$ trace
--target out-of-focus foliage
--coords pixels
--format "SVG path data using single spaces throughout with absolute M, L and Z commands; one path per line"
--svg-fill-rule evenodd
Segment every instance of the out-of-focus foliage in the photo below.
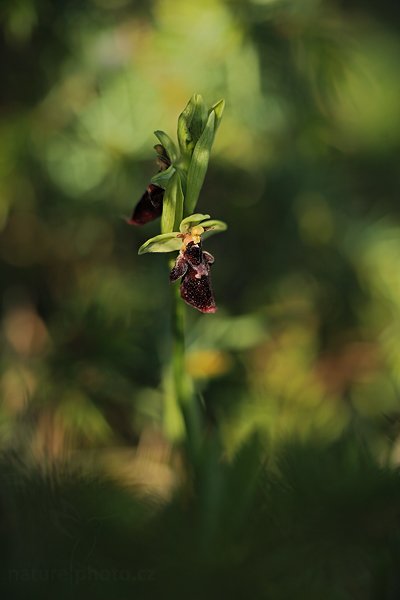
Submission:
M 400 82 L 398 75 L 400 7 L 389 0 L 204 0 L 200 3 L 183 0 L 93 0 L 87 1 L 3 0 L 0 7 L 0 243 L 1 277 L 0 448 L 37 466 L 62 461 L 105 472 L 125 485 L 130 482 L 164 502 L 183 484 L 183 503 L 198 498 L 206 517 L 188 507 L 186 527 L 195 526 L 204 539 L 194 538 L 210 572 L 209 584 L 220 598 L 231 567 L 241 565 L 243 589 L 230 579 L 233 598 L 253 583 L 256 597 L 282 598 L 305 597 L 295 586 L 307 585 L 309 599 L 327 597 L 328 571 L 336 582 L 331 598 L 395 597 L 396 585 L 387 574 L 392 558 L 384 544 L 399 493 L 390 471 L 379 472 L 378 464 L 395 469 L 399 461 L 400 285 L 400 212 L 399 208 Z M 162 129 L 175 138 L 176 118 L 194 91 L 203 94 L 208 105 L 223 97 L 227 104 L 197 209 L 229 223 L 229 232 L 206 243 L 216 260 L 212 275 L 219 313 L 204 317 L 188 310 L 188 365 L 211 438 L 220 438 L 215 449 L 189 468 L 166 440 L 179 437 L 183 425 L 163 383 L 170 350 L 168 264 L 162 255 L 137 257 L 137 247 L 159 232 L 156 224 L 132 230 L 124 221 L 154 173 L 153 130 Z M 269 477 L 280 477 L 284 492 L 266 482 L 256 484 L 254 518 L 261 521 L 253 546 L 241 547 L 223 518 L 240 521 L 240 507 L 227 511 L 238 488 L 247 486 L 247 470 L 239 471 L 231 491 L 221 472 L 235 469 L 235 456 L 255 433 L 262 441 L 250 464 L 266 460 Z M 183 576 L 187 563 L 182 548 L 189 542 L 173 502 L 153 528 L 163 536 L 157 568 L 174 553 L 173 535 L 177 532 L 175 566 L 182 561 L 181 581 L 201 580 L 200 569 Z M 331 566 L 317 565 L 312 586 L 299 578 L 309 556 L 321 557 L 325 547 Z M 79 487 L 86 500 L 74 509 L 90 520 L 91 483 Z M 353 462 L 352 445 L 362 445 L 369 456 L 367 465 Z M 132 562 L 149 566 L 153 561 L 138 542 Z M 230 543 L 215 546 L 208 563 L 203 550 L 227 534 Z M 116 500 L 110 490 L 110 510 L 124 511 L 125 495 Z M 290 464 L 278 458 L 295 439 L 304 450 L 288 449 Z M 321 508 L 309 519 L 312 488 Z M 160 591 L 164 575 L 172 585 L 174 569 L 159 574 Z M 346 549 L 346 526 L 357 532 Z M 186 471 L 199 471 L 191 490 Z M 265 563 L 267 583 L 256 588 Z M 347 507 L 338 533 L 339 505 Z M 306 543 L 308 530 L 324 533 Z M 381 541 L 372 555 L 375 533 Z M 36 488 L 38 504 L 45 488 Z M 205 584 L 199 597 L 211 594 Z

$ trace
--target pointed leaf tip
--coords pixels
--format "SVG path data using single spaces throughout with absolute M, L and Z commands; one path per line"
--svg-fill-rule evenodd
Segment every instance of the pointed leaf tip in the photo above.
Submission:
M 214 132 L 215 134 L 217 130 L 221 121 L 225 106 L 225 100 L 223 99 L 211 106 L 211 111 L 214 111 L 215 115 L 215 123 Z
M 187 211 L 191 212 L 195 209 L 198 199 L 205 177 L 208 165 L 212 145 L 214 137 L 215 115 L 214 111 L 211 111 L 206 126 L 197 143 L 194 149 L 188 172 L 187 184 L 186 205 Z
M 171 138 L 165 132 L 161 130 L 156 130 L 158 131 L 154 131 L 155 137 L 156 136 L 164 148 L 172 164 L 176 161 L 178 156 L 178 152 L 175 144 Z
M 218 220 L 209 220 L 207 221 L 201 222 L 201 225 L 205 230 L 204 234 L 202 235 L 203 239 L 206 239 L 212 235 L 216 233 L 222 232 L 226 230 L 228 226 L 225 222 Z

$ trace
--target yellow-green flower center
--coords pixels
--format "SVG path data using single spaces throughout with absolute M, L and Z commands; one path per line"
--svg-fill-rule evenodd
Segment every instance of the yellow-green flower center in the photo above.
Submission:
M 187 246 L 190 242 L 192 242 L 196 244 L 199 244 L 201 240 L 201 236 L 204 232 L 204 228 L 200 225 L 199 225 L 192 227 L 189 231 L 189 232 L 184 235 L 183 240 L 182 250 L 185 250 Z

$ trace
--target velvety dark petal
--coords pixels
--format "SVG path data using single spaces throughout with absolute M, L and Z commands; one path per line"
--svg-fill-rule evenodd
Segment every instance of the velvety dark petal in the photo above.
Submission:
M 183 254 L 180 252 L 176 260 L 175 264 L 170 273 L 170 281 L 173 282 L 180 278 L 184 276 L 187 271 L 188 267 L 188 264 Z
M 190 266 L 196 273 L 196 278 L 199 278 L 205 275 L 208 275 L 210 271 L 210 268 L 208 263 L 201 248 L 201 244 L 195 244 L 194 242 L 190 242 L 187 246 L 184 255 L 187 261 Z
M 203 261 L 203 253 L 201 248 L 201 244 L 195 244 L 194 242 L 190 242 L 187 246 L 185 252 L 185 257 L 188 261 L 194 267 L 200 265 Z
M 196 270 L 190 267 L 183 278 L 181 284 L 180 291 L 182 299 L 187 303 L 203 313 L 214 313 L 217 309 L 214 298 L 209 274 L 204 275 L 199 278 Z
M 159 210 L 161 215 L 163 203 L 163 199 L 165 191 L 162 187 L 158 186 L 159 185 L 150 184 L 147 189 L 149 194 L 151 203 L 155 210 Z
M 150 184 L 136 206 L 131 217 L 127 222 L 133 225 L 143 225 L 161 216 L 163 204 L 164 189 L 153 184 Z
M 161 216 L 163 205 L 164 189 L 158 185 L 150 184 L 136 206 L 130 219 L 127 220 L 128 224 L 137 225 L 143 225 Z M 157 153 L 157 163 L 159 168 L 158 172 L 166 170 L 171 164 L 171 162 L 165 149 L 160 143 L 154 146 Z

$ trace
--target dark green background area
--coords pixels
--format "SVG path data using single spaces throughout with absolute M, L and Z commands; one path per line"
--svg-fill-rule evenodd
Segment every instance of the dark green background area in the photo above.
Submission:
M 51 597 L 125 598 L 130 597 L 217 597 L 370 599 L 398 598 L 399 516 L 398 507 L 400 327 L 400 211 L 399 207 L 400 85 L 398 74 L 400 10 L 396 2 L 304 0 L 92 1 L 3 0 L 0 7 L 0 253 L 1 267 L 0 452 L 0 530 L 3 535 L 1 580 L 9 597 L 22 598 L 50 583 Z M 166 254 L 137 256 L 138 246 L 159 232 L 158 221 L 137 229 L 124 223 L 156 170 L 153 131 L 161 128 L 174 138 L 178 116 L 193 92 L 202 94 L 208 106 L 225 97 L 226 107 L 197 209 L 229 224 L 227 232 L 211 238 L 204 246 L 216 257 L 211 276 L 219 312 L 203 316 L 187 306 L 187 368 L 192 377 L 196 401 L 204 417 L 203 447 L 195 457 L 185 443 L 182 419 L 168 388 L 171 295 Z

